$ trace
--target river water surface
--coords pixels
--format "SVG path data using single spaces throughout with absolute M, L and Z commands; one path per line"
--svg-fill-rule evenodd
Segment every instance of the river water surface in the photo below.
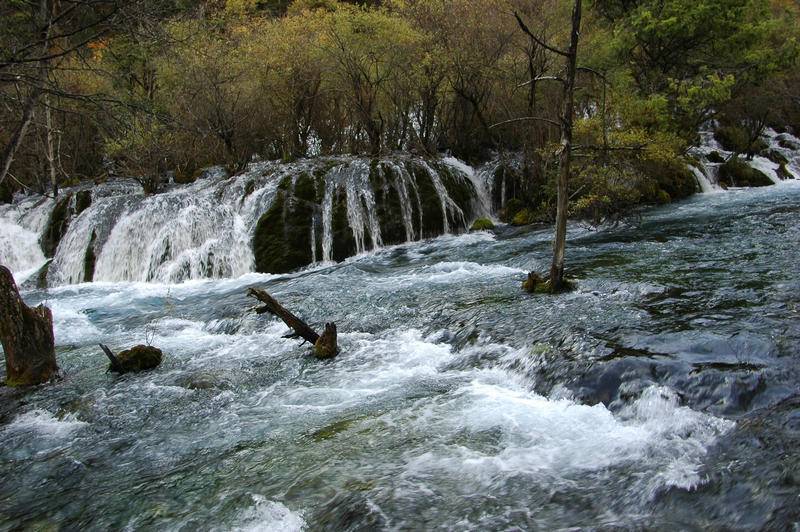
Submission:
M 44 302 L 53 309 L 58 360 L 65 379 L 32 391 L 0 390 L 0 528 L 212 530 L 272 530 L 648 528 L 790 528 L 800 522 L 800 385 L 800 185 L 786 185 L 705 195 L 647 212 L 638 227 L 571 229 L 567 263 L 579 289 L 557 297 L 525 295 L 519 288 L 526 271 L 547 269 L 551 230 L 451 236 L 391 248 L 286 276 L 247 274 L 239 278 L 168 285 L 141 283 L 90 283 L 24 293 L 28 303 Z M 247 286 L 262 287 L 314 325 L 337 321 L 342 352 L 334 361 L 318 362 L 297 340 L 283 339 L 284 324 L 251 311 L 256 301 L 245 297 Z M 166 361 L 155 371 L 121 377 L 108 373 L 98 341 L 118 350 L 146 340 L 166 351 Z

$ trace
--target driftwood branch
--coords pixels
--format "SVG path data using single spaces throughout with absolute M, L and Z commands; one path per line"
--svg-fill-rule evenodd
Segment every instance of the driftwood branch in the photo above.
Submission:
M 266 291 L 254 288 L 248 289 L 248 295 L 261 301 L 264 305 L 255 309 L 258 314 L 269 313 L 281 319 L 293 332 L 283 336 L 283 338 L 297 339 L 301 338 L 314 346 L 315 355 L 319 358 L 332 358 L 338 353 L 337 330 L 335 323 L 326 323 L 322 335 L 318 334 L 301 319 L 285 308 Z
M 107 346 L 103 344 L 98 344 L 110 361 L 111 366 L 111 370 L 122 373 L 123 371 L 122 365 L 114 353 Z

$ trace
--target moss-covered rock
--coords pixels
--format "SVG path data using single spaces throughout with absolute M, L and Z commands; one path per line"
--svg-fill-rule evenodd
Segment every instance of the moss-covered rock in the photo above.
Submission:
M 511 223 L 518 212 L 522 211 L 525 207 L 525 204 L 520 200 L 516 198 L 511 198 L 499 212 L 499 219 L 505 223 Z
M 479 218 L 474 221 L 470 228 L 470 232 L 477 231 L 482 231 L 493 230 L 495 227 L 494 223 L 488 218 Z
M 80 214 L 92 205 L 92 196 L 90 190 L 80 190 L 75 193 L 75 214 L 76 216 Z
M 72 194 L 66 194 L 57 200 L 49 218 L 40 242 L 44 255 L 49 258 L 54 256 L 59 243 L 62 237 L 66 234 L 73 212 L 71 208 Z
M 711 151 L 706 157 L 709 162 L 714 163 L 720 164 L 725 162 L 725 158 L 717 151 Z
M 94 274 L 96 259 L 94 248 L 97 236 L 95 231 L 93 229 L 90 239 L 90 241 L 85 252 L 84 259 L 84 275 L 83 282 L 92 282 Z
M 779 163 L 779 167 L 776 171 L 780 179 L 784 180 L 788 179 L 792 179 L 795 177 L 790 172 L 787 167 L 786 163 Z
M 575 285 L 573 282 L 566 279 L 563 280 L 560 288 L 555 293 L 549 279 L 544 278 L 535 272 L 529 272 L 525 280 L 522 285 L 522 289 L 528 293 L 545 294 L 562 293 L 571 291 L 575 289 Z
M 274 202 L 268 211 L 262 215 L 256 225 L 253 240 L 253 248 L 257 271 L 264 273 L 286 273 L 311 263 L 313 257 L 311 247 L 311 224 L 314 223 L 317 206 L 314 202 L 316 194 L 313 178 L 307 174 L 301 174 L 294 183 L 288 176 L 279 185 Z
M 115 367 L 113 364 L 109 366 L 109 370 L 122 373 L 131 372 L 137 372 L 152 369 L 160 365 L 163 359 L 163 353 L 160 349 L 150 346 L 142 345 L 138 345 L 122 351 L 116 355 L 120 367 Z
M 390 245 L 402 243 L 407 240 L 406 228 L 403 222 L 403 213 L 400 194 L 395 184 L 397 179 L 392 168 L 377 163 L 377 161 L 373 161 L 370 170 L 370 180 L 375 201 L 376 215 L 380 223 L 381 235 L 384 245 Z
M 719 182 L 725 186 L 742 187 L 756 187 L 773 185 L 773 183 L 764 173 L 754 168 L 739 158 L 733 158 L 720 167 L 719 176 Z
M 428 171 L 421 165 L 410 161 L 406 163 L 407 169 L 414 178 L 416 185 L 416 190 L 419 200 L 419 204 L 422 211 L 421 215 L 415 217 L 415 222 L 421 217 L 422 227 L 417 228 L 417 234 L 424 238 L 434 237 L 443 234 L 444 228 L 442 204 L 431 177 Z
M 525 225 L 529 225 L 535 221 L 535 215 L 531 210 L 527 208 L 523 208 L 516 213 L 511 221 L 511 225 L 520 226 Z
M 763 155 L 771 161 L 776 164 L 786 164 L 790 161 L 780 152 L 773 149 L 764 151 Z

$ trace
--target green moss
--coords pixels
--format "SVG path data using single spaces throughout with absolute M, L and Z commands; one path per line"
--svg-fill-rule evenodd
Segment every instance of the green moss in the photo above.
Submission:
M 515 198 L 511 198 L 506 204 L 499 212 L 499 216 L 501 220 L 506 223 L 511 223 L 517 214 L 518 212 L 522 211 L 525 207 L 524 203 L 520 200 Z
M 641 172 L 656 184 L 656 188 L 643 194 L 645 199 L 654 202 L 661 202 L 665 197 L 660 191 L 666 192 L 669 196 L 670 200 L 674 200 L 689 197 L 697 191 L 697 182 L 695 176 L 687 166 L 684 160 L 680 158 L 675 158 L 668 161 L 658 161 L 648 160 L 639 162 Z
M 495 228 L 495 226 L 491 220 L 487 218 L 479 218 L 475 220 L 470 228 L 470 231 L 484 231 L 491 230 Z
M 307 201 L 312 202 L 316 201 L 316 192 L 314 180 L 311 175 L 304 173 L 296 179 L 294 186 L 294 197 Z
M 529 208 L 524 208 L 515 214 L 511 222 L 512 225 L 519 226 L 531 224 L 535 221 L 535 217 Z
M 789 179 L 793 179 L 794 176 L 790 173 L 786 165 L 786 163 L 780 163 L 778 168 L 777 171 L 778 176 L 783 180 Z
M 725 186 L 744 187 L 756 187 L 773 185 L 773 182 L 762 172 L 753 168 L 739 158 L 733 158 L 720 167 L 719 176 L 719 182 Z
M 707 156 L 707 160 L 712 163 L 716 163 L 720 164 L 725 162 L 725 158 L 717 151 L 711 151 Z

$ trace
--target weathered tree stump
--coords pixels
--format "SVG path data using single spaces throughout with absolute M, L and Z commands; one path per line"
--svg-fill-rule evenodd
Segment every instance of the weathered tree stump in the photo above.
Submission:
M 116 355 L 104 344 L 98 344 L 109 359 L 110 363 L 108 370 L 118 373 L 138 372 L 152 369 L 160 365 L 163 358 L 163 352 L 159 349 L 155 347 L 143 345 L 138 345 L 123 351 Z
M 269 313 L 281 319 L 293 332 L 283 338 L 301 338 L 314 346 L 314 353 L 317 358 L 324 359 L 334 358 L 338 353 L 337 330 L 335 323 L 326 323 L 322 335 L 317 334 L 314 330 L 303 321 L 285 308 L 266 292 L 255 288 L 248 289 L 248 295 L 257 299 L 265 305 L 255 309 L 258 314 Z
M 5 355 L 6 369 L 6 385 L 11 386 L 26 386 L 44 383 L 57 376 L 58 368 L 55 356 L 52 311 L 43 305 L 31 308 L 26 305 L 20 296 L 12 274 L 6 267 L 0 265 L 0 337 Z

